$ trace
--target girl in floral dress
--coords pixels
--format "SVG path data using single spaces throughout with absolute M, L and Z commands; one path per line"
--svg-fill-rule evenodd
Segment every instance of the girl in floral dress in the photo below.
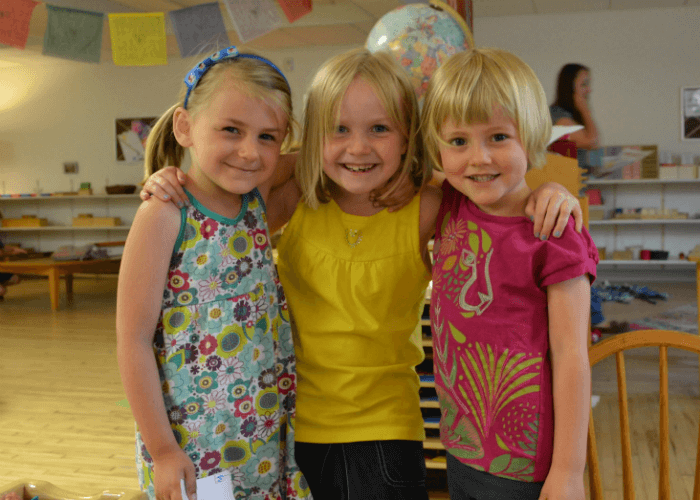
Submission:
M 123 382 L 137 425 L 137 468 L 141 487 L 152 498 L 181 500 L 180 480 L 184 480 L 189 500 L 196 499 L 196 479 L 224 472 L 231 475 L 234 499 L 310 499 L 308 487 L 294 460 L 295 360 L 287 303 L 273 263 L 264 201 L 283 146 L 290 138 L 293 119 L 289 85 L 279 70 L 269 61 L 231 47 L 206 58 L 187 75 L 180 101 L 164 114 L 153 129 L 147 147 L 146 171 L 160 168 L 167 162 L 179 164 L 188 148 L 192 161 L 185 190 L 191 203 L 179 208 L 170 203 L 144 203 L 137 213 L 126 244 L 120 272 L 117 302 L 118 361 Z

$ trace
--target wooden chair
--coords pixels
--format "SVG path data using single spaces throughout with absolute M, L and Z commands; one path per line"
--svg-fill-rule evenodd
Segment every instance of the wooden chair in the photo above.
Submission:
M 624 500 L 633 500 L 635 496 L 632 469 L 632 458 L 625 372 L 624 350 L 640 347 L 659 347 L 659 377 L 660 381 L 659 396 L 659 489 L 658 499 L 663 500 L 670 500 L 669 435 L 668 357 L 667 352 L 669 346 L 700 354 L 700 337 L 691 334 L 666 330 L 639 330 L 614 336 L 594 345 L 589 351 L 590 363 L 593 366 L 609 356 L 615 355 L 617 367 L 618 399 L 621 437 Z M 590 498 L 594 500 L 602 500 L 603 496 L 592 410 L 590 414 L 588 441 L 588 459 Z M 700 435 L 696 460 L 693 500 L 700 500 Z

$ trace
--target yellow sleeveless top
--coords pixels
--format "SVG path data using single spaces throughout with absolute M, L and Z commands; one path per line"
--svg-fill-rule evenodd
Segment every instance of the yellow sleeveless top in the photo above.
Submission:
M 422 260 L 419 245 L 419 223 L 420 197 L 416 196 L 410 204 L 397 212 L 390 213 L 386 209 L 372 216 L 357 216 L 344 213 L 333 200 L 314 211 L 300 201 L 278 244 L 278 270 L 291 312 L 297 363 L 297 396 L 296 441 L 315 443 L 334 443 L 377 440 L 424 440 L 424 433 L 419 401 L 419 379 L 414 367 L 424 359 L 423 349 L 413 334 L 419 326 L 425 290 L 431 278 Z

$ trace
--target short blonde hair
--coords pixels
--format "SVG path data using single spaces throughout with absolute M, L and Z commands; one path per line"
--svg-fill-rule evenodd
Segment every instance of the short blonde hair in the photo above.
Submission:
M 426 150 L 430 160 L 436 168 L 442 169 L 439 151 L 440 143 L 445 144 L 440 134 L 444 123 L 449 120 L 457 124 L 485 123 L 490 119 L 497 108 L 502 109 L 506 116 L 515 122 L 520 140 L 528 155 L 528 168 L 541 168 L 545 162 L 546 149 L 551 133 L 551 119 L 544 91 L 540 82 L 532 69 L 518 57 L 506 51 L 498 49 L 480 48 L 455 54 L 439 67 L 432 76 L 425 95 L 421 126 L 424 136 Z
M 430 180 L 431 169 L 423 157 L 423 146 L 419 128 L 419 110 L 415 93 L 407 75 L 391 54 L 383 52 L 372 53 L 362 47 L 343 53 L 328 60 L 315 75 L 306 98 L 302 130 L 301 145 L 297 161 L 295 176 L 300 187 L 305 203 L 312 208 L 318 208 L 319 204 L 331 201 L 329 185 L 332 181 L 323 172 L 323 154 L 324 142 L 335 130 L 338 124 L 340 105 L 348 87 L 357 75 L 371 85 L 391 119 L 405 137 L 407 146 L 401 167 L 386 185 L 370 193 L 375 206 L 386 206 L 396 203 L 397 199 L 391 198 L 397 187 L 408 178 L 418 190 Z
M 281 148 L 283 152 L 288 150 L 295 140 L 295 132 L 298 127 L 293 115 L 291 90 L 285 78 L 275 69 L 265 62 L 250 58 L 232 58 L 219 61 L 207 71 L 191 92 L 188 100 L 187 109 L 193 118 L 208 106 L 215 92 L 224 84 L 233 82 L 241 91 L 252 97 L 262 100 L 270 99 L 281 107 L 287 118 L 286 135 Z M 182 82 L 178 102 L 169 108 L 158 120 L 149 134 L 146 146 L 144 168 L 145 178 L 167 165 L 180 167 L 186 151 L 176 140 L 173 131 L 173 116 L 176 109 L 183 106 L 187 88 Z

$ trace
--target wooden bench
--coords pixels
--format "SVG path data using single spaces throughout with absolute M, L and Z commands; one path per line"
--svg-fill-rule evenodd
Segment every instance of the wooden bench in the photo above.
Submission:
M 121 258 L 117 258 L 99 259 L 79 261 L 57 261 L 50 258 L 30 259 L 11 261 L 0 261 L 0 272 L 4 272 L 16 274 L 47 276 L 49 281 L 49 290 L 52 311 L 56 311 L 59 307 L 59 284 L 61 275 L 65 278 L 67 296 L 72 297 L 73 273 L 102 274 L 118 274 Z

